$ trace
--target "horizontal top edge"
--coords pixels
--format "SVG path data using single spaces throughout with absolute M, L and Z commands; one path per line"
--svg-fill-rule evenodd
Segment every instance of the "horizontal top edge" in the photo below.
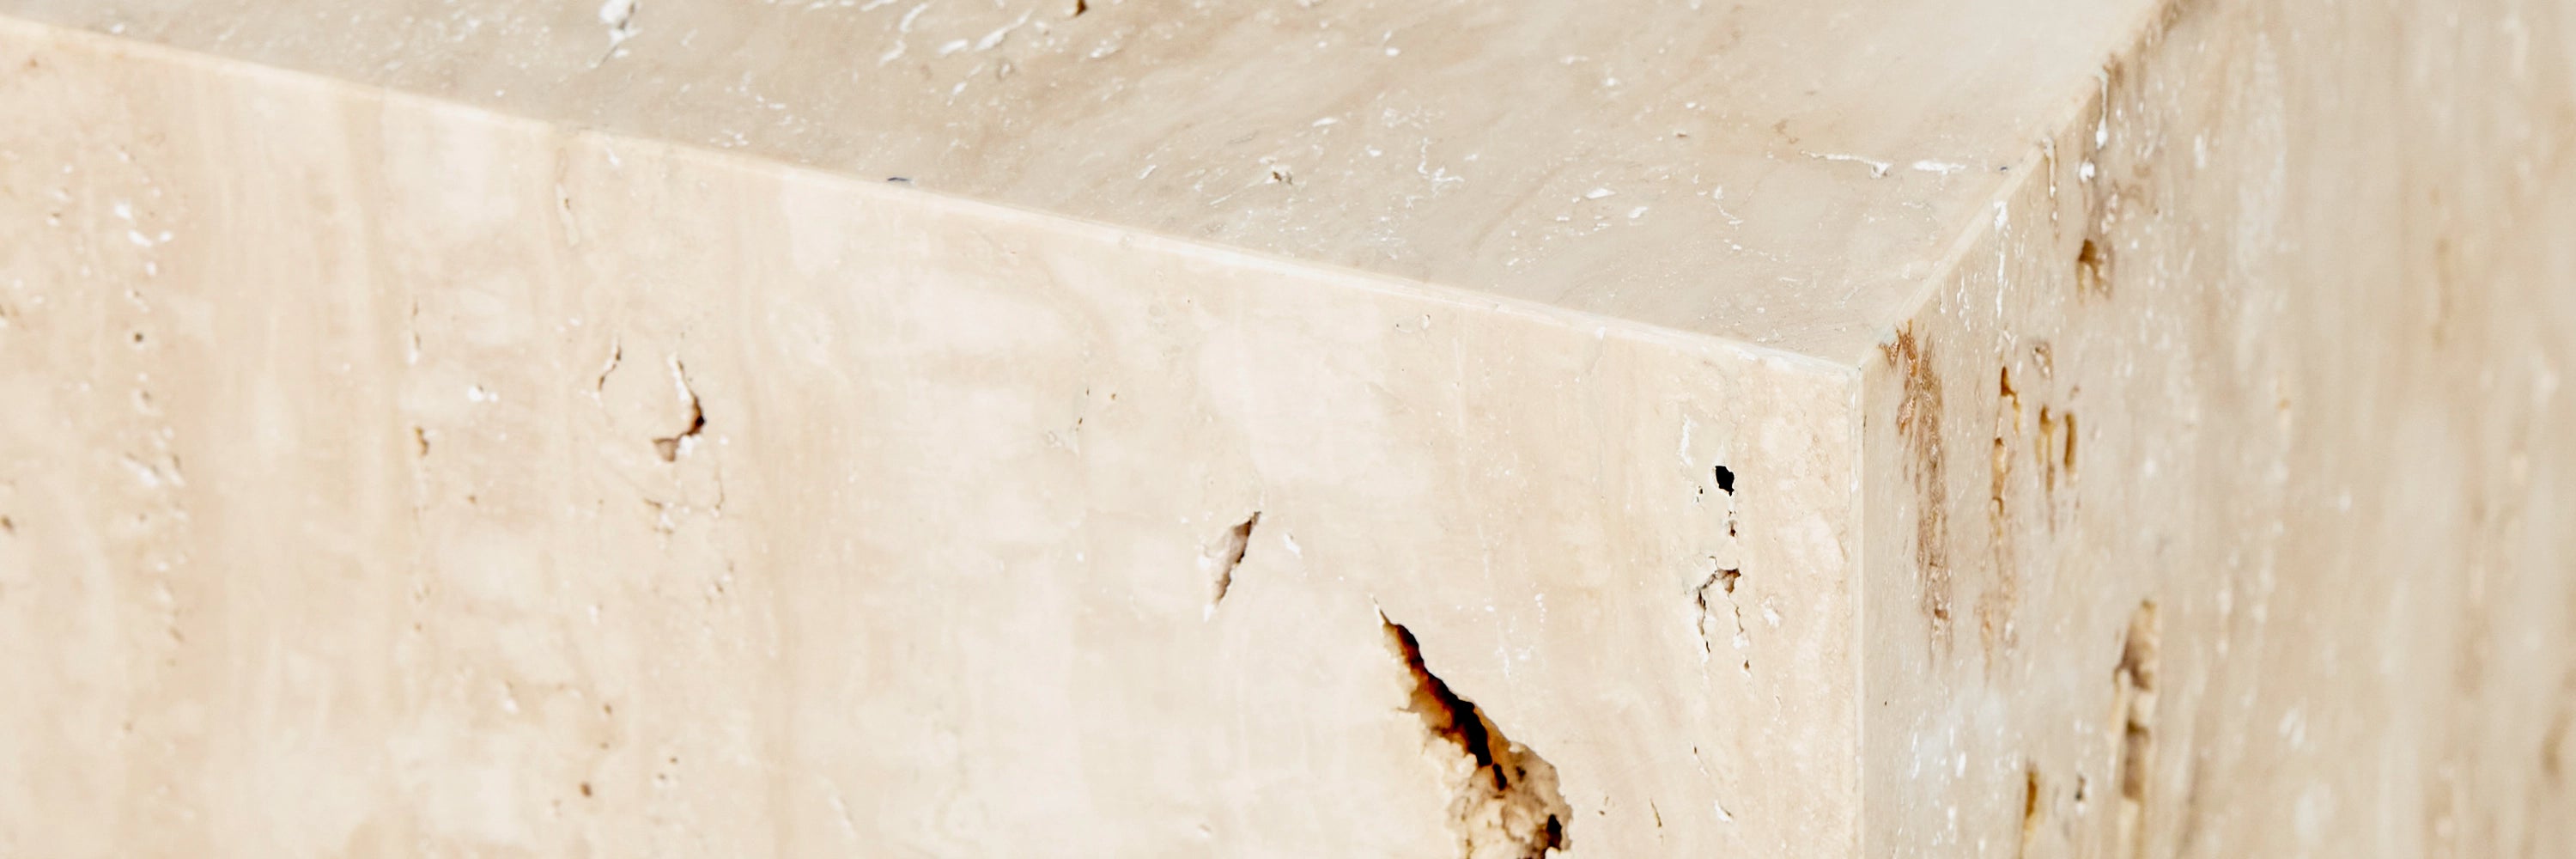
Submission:
M 714 4 L 653 0 L 536 4 L 501 0 L 0 0 L 0 13 L 480 106 L 553 123 L 726 150 L 958 196 L 1840 360 L 1862 352 L 1904 314 L 1955 239 L 1972 227 L 2141 18 L 2150 0 L 1748 0 L 1415 3 L 1308 0 L 1257 4 L 1144 0 L 812 0 Z

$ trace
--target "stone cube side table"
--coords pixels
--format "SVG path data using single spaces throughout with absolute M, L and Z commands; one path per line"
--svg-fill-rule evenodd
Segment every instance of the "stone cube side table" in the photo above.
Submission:
M 2564 3 L 2105 2 L 1301 4 L 384 0 L 0 0 L 0 645 L 0 856 L 2576 856 L 2576 401 L 2560 387 L 2576 354 L 2576 8 Z

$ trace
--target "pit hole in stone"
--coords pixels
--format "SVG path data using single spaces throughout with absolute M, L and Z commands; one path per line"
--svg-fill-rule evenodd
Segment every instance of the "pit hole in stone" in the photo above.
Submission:
M 1214 593 L 1210 607 L 1222 602 L 1230 590 L 1233 574 L 1247 555 L 1252 535 L 1261 517 L 1261 512 L 1255 511 L 1246 519 L 1229 530 L 1224 540 L 1204 558 L 1202 562 L 1214 568 Z
M 1466 757 L 1472 768 L 1463 770 L 1451 785 L 1450 827 L 1460 837 L 1460 856 L 1481 859 L 1538 859 L 1571 846 L 1565 827 L 1572 810 L 1560 791 L 1556 768 L 1524 745 L 1509 739 L 1474 703 L 1460 696 L 1427 668 L 1417 640 L 1407 627 L 1380 616 L 1389 644 L 1408 669 L 1413 685 L 1407 710 L 1418 715 L 1438 746 Z
M 2091 296 L 2108 296 L 2110 287 L 2108 279 L 2109 255 L 2095 240 L 2085 239 L 2080 246 L 2076 262 L 2077 287 L 2080 294 Z

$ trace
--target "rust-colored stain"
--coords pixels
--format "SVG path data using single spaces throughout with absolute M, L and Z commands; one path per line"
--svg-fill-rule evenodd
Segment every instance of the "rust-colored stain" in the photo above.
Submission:
M 2034 454 L 2043 475 L 2043 486 L 2049 494 L 2052 502 L 2056 491 L 2062 483 L 2071 482 L 2076 466 L 2076 420 L 2072 413 L 2043 406 L 2039 412 L 2038 431 Z
M 1949 640 L 1953 584 L 1947 544 L 1947 504 L 1941 424 L 1942 390 L 1928 343 L 1917 336 L 1911 323 L 1899 330 L 1894 341 L 1881 347 L 1883 356 L 1902 385 L 1895 425 L 1917 493 L 1916 558 L 1921 590 L 1921 605 L 1936 644 Z
M 2032 843 L 2040 833 L 2044 817 L 2043 793 L 2040 772 L 2035 764 L 2026 764 L 2021 816 L 2021 827 L 2020 848 L 2017 855 L 2028 855 Z
M 2076 260 L 2076 283 L 2079 296 L 2087 298 L 2109 298 L 2111 294 L 2110 270 L 2111 264 L 2110 253 L 2101 241 L 2088 237 L 2081 243 Z

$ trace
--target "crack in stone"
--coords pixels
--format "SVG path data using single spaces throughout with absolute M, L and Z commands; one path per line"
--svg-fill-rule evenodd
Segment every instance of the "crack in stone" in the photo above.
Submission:
M 1261 518 L 1261 512 L 1255 510 L 1247 519 L 1230 529 L 1224 542 L 1202 557 L 1201 562 L 1202 568 L 1214 570 L 1214 593 L 1208 607 L 1209 614 L 1224 600 L 1230 590 L 1233 574 L 1247 555 L 1251 536 Z
M 1709 628 L 1716 615 L 1710 596 L 1711 589 L 1721 589 L 1735 628 L 1729 644 L 1742 656 L 1740 667 L 1750 675 L 1750 635 L 1744 623 L 1740 604 L 1734 600 L 1736 585 L 1741 576 L 1740 570 L 1720 568 L 1694 590 L 1694 597 L 1699 613 L 1698 624 L 1703 646 L 1704 661 L 1714 653 L 1714 635 Z
M 670 364 L 675 383 L 688 405 L 689 418 L 687 427 L 674 435 L 653 439 L 653 446 L 663 462 L 675 462 L 679 455 L 692 447 L 707 423 L 700 399 L 687 381 L 684 365 L 674 356 Z
M 1413 689 L 1406 709 L 1420 717 L 1432 736 L 1464 757 L 1465 768 L 1451 766 L 1450 827 L 1459 834 L 1461 859 L 1537 859 L 1572 846 L 1565 829 L 1572 811 L 1559 789 L 1556 768 L 1530 749 L 1505 737 L 1475 704 L 1459 696 L 1428 669 L 1413 633 L 1381 614 L 1381 622 L 1390 645 L 1409 670 Z

